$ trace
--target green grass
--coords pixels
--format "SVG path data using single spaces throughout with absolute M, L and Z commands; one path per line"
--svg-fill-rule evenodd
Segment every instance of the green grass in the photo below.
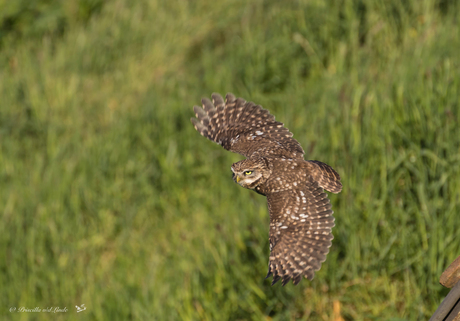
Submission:
M 0 318 L 7 320 L 264 320 L 340 320 L 332 307 L 340 305 L 343 320 L 427 320 L 448 292 L 437 283 L 442 272 L 460 253 L 460 29 L 455 1 L 343 1 L 136 1 L 109 1 L 86 21 L 69 24 L 63 32 L 3 38 L 0 56 L 0 212 L 2 219 L 0 226 Z M 330 196 L 336 216 L 335 238 L 327 260 L 312 282 L 304 279 L 299 286 L 273 286 L 265 279 L 268 260 L 268 215 L 265 198 L 232 183 L 229 165 L 241 159 L 198 135 L 189 120 L 201 97 L 228 91 L 264 106 L 286 124 L 307 152 L 306 158 L 327 162 L 342 175 L 343 193 Z M 9 307 L 57 307 L 67 307 L 68 313 L 9 313 Z M 85 304 L 88 310 L 76 314 L 75 305 Z

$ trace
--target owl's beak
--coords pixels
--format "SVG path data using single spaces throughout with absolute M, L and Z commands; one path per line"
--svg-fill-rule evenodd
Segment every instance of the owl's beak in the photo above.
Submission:
M 241 179 L 238 175 L 236 178 L 236 181 L 238 184 Z

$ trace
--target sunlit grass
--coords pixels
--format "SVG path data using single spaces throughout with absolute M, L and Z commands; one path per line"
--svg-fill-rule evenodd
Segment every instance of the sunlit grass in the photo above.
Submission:
M 431 1 L 409 2 L 407 9 L 397 1 L 369 2 L 365 7 L 357 1 L 344 1 L 342 5 L 320 1 L 288 3 L 243 2 L 120 1 L 108 3 L 84 25 L 74 24 L 63 36 L 23 41 L 2 49 L 0 87 L 0 211 L 3 223 L 0 227 L 0 272 L 2 318 L 12 320 L 41 319 L 148 320 L 338 320 L 338 312 L 344 320 L 426 320 L 434 311 L 447 291 L 438 284 L 440 274 L 460 252 L 460 105 L 459 25 L 454 14 L 442 14 Z M 264 106 L 291 130 L 307 152 L 306 158 L 327 162 L 342 175 L 343 193 L 330 196 L 336 217 L 335 238 L 328 258 L 312 282 L 303 280 L 299 286 L 271 286 L 267 279 L 269 218 L 264 197 L 238 187 L 231 179 L 230 165 L 243 157 L 231 154 L 200 136 L 188 121 L 202 96 L 230 91 Z M 70 311 L 61 315 L 10 313 L 10 307 L 66 307 Z M 74 306 L 85 303 L 87 310 L 77 314 Z

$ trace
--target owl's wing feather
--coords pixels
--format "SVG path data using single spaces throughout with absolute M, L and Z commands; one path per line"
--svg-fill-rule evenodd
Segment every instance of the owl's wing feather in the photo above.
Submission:
M 227 94 L 225 100 L 218 94 L 213 93 L 212 96 L 212 102 L 206 98 L 202 99 L 202 107 L 194 106 L 194 109 L 197 119 L 193 118 L 191 120 L 197 130 L 205 137 L 221 145 L 227 150 L 241 154 L 247 157 L 256 156 L 279 156 L 291 158 L 303 158 L 304 151 L 298 142 L 292 137 L 293 135 L 281 122 L 275 121 L 275 117 L 262 107 L 251 102 L 247 102 L 241 98 L 236 98 L 231 94 Z
M 319 186 L 330 192 L 337 194 L 342 191 L 342 185 L 340 181 L 340 175 L 330 166 L 322 162 L 312 160 L 314 161 L 306 161 L 309 167 L 309 171 L 312 176 L 314 180 L 318 182 Z
M 302 276 L 312 280 L 316 271 L 320 269 L 321 265 L 325 260 L 332 242 L 333 236 L 331 232 L 334 222 L 333 213 L 329 199 L 323 189 L 313 177 L 309 176 L 305 184 L 299 188 L 267 194 L 267 198 L 270 215 L 270 230 L 269 234 L 270 246 L 270 257 L 267 277 L 273 275 L 272 285 L 281 279 L 283 287 L 291 278 L 296 285 L 301 280 Z

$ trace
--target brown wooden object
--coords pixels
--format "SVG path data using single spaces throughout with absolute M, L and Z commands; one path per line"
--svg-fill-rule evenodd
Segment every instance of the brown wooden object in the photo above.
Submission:
M 440 283 L 444 286 L 448 288 L 452 288 L 433 315 L 430 319 L 430 321 L 460 321 L 460 256 L 450 264 L 448 268 L 443 272 L 440 279 Z

